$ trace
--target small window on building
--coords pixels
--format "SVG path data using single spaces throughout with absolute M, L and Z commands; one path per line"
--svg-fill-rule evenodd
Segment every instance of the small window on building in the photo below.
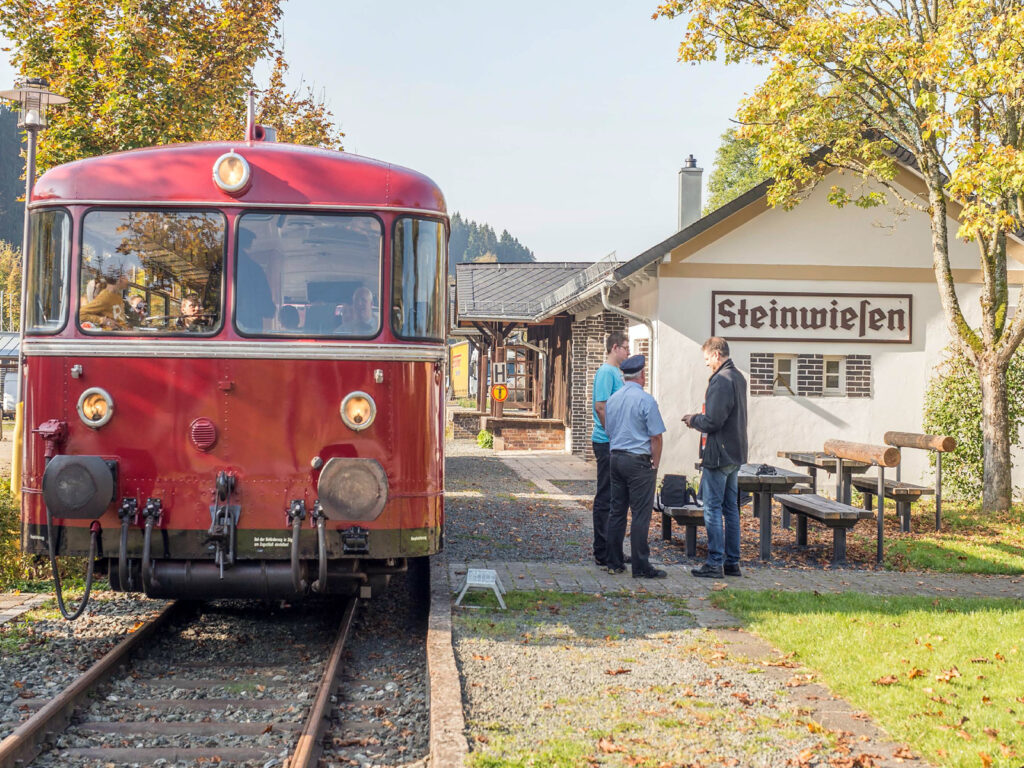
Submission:
M 776 354 L 774 357 L 774 377 L 773 386 L 775 394 L 784 395 L 795 395 L 795 374 L 797 366 L 795 355 L 782 355 Z
M 827 396 L 846 396 L 845 357 L 839 356 L 826 356 L 824 359 L 824 371 L 823 394 Z

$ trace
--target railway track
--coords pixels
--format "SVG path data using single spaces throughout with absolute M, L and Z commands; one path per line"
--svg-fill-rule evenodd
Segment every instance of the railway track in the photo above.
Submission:
M 277 613 L 229 604 L 200 609 L 172 603 L 137 629 L 52 700 L 36 704 L 40 709 L 0 743 L 0 768 L 64 766 L 219 764 L 302 767 L 319 765 L 322 739 L 330 717 L 344 654 L 359 604 L 354 599 L 339 603 L 313 603 Z

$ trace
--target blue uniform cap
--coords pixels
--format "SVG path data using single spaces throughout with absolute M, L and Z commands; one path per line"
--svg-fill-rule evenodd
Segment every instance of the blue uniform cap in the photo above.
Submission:
M 628 358 L 621 364 L 620 368 L 623 374 L 635 374 L 643 370 L 646 363 L 645 356 L 641 354 L 637 354 Z

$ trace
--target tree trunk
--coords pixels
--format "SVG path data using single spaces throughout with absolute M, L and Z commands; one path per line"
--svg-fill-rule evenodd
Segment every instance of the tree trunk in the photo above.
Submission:
M 984 357 L 978 361 L 982 398 L 982 419 L 984 464 L 983 475 L 983 507 L 985 511 L 991 512 L 1008 510 L 1011 503 L 1012 491 L 1007 388 L 1006 378 L 1007 366 L 995 363 Z

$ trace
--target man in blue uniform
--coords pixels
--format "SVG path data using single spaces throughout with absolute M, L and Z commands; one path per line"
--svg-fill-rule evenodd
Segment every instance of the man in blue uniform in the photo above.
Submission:
M 609 398 L 606 405 L 606 425 L 610 441 L 611 503 L 608 526 L 608 573 L 623 574 L 625 569 L 621 554 L 626 526 L 627 511 L 632 510 L 632 524 L 630 529 L 632 574 L 634 578 L 666 578 L 666 572 L 650 566 L 648 537 L 657 473 L 661 458 L 665 428 L 656 400 L 642 388 L 646 383 L 644 355 L 636 355 L 623 361 L 621 368 L 625 383 L 623 387 Z
M 705 364 L 712 372 L 706 391 L 704 414 L 686 414 L 682 419 L 687 426 L 707 435 L 701 449 L 703 507 L 708 544 L 708 555 L 706 563 L 690 573 L 701 578 L 722 578 L 726 576 L 740 576 L 740 525 L 737 495 L 738 470 L 747 460 L 747 383 L 740 371 L 734 366 L 727 341 L 719 337 L 710 337 L 702 347 Z
M 594 554 L 595 563 L 599 566 L 606 566 L 608 562 L 606 551 L 606 537 L 611 494 L 609 461 L 610 457 L 609 440 L 605 427 L 606 400 L 623 386 L 623 378 L 619 366 L 629 355 L 628 337 L 623 332 L 614 332 L 608 335 L 606 342 L 607 358 L 596 374 L 593 385 L 593 417 L 592 446 L 597 464 L 597 486 L 593 504 Z

